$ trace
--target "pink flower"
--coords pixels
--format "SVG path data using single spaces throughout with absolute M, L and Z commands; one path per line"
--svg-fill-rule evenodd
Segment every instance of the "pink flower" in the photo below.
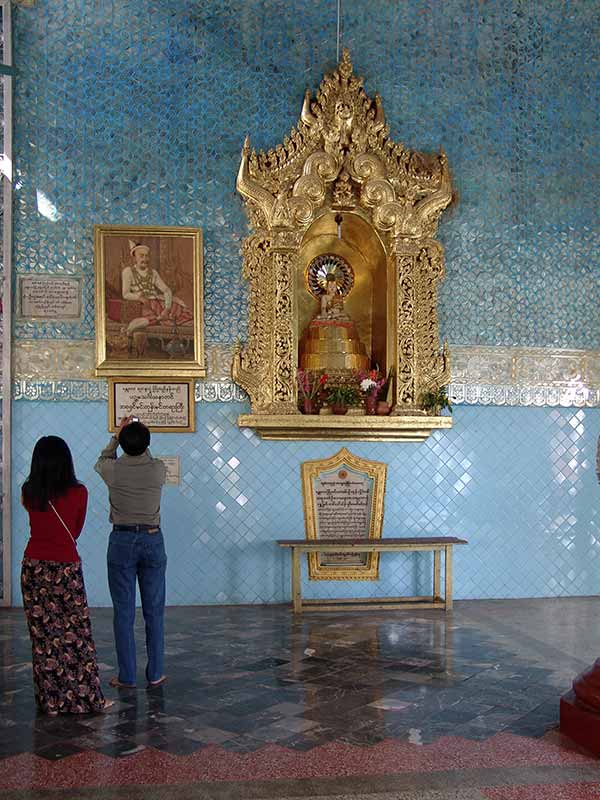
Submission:
M 297 383 L 303 398 L 306 399 L 313 399 L 321 388 L 325 385 L 328 379 L 327 375 L 323 374 L 318 377 L 313 373 L 311 373 L 300 368 L 297 369 Z

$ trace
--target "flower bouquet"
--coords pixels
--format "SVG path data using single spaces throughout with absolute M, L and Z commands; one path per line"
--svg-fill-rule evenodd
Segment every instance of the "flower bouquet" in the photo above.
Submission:
M 330 405 L 334 414 L 345 414 L 349 407 L 353 407 L 358 400 L 358 392 L 354 385 L 337 385 L 328 389 L 327 401 Z
M 368 414 L 375 414 L 378 396 L 381 389 L 386 382 L 385 378 L 379 375 L 378 371 L 375 369 L 368 372 L 363 371 L 359 372 L 358 376 L 360 389 L 365 397 L 365 409 Z
M 297 380 L 298 386 L 302 400 L 302 409 L 305 414 L 313 414 L 313 404 L 316 397 L 320 390 L 324 388 L 329 377 L 324 373 L 320 375 L 298 368 L 297 373 Z

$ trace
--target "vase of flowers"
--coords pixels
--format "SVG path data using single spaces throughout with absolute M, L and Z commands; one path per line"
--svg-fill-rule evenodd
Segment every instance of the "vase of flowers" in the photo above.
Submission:
M 377 398 L 372 395 L 367 395 L 364 400 L 365 410 L 367 415 L 372 415 L 376 414 L 377 404 Z
M 360 390 L 364 397 L 365 410 L 368 415 L 373 415 L 377 413 L 377 408 L 378 396 L 381 389 L 385 382 L 384 378 L 380 376 L 377 370 L 370 370 L 368 373 L 363 371 L 358 374 Z
M 327 396 L 327 400 L 334 414 L 342 415 L 347 413 L 348 407 L 355 405 L 358 400 L 358 395 L 356 390 L 353 386 L 347 385 L 341 385 L 330 388 Z
M 318 394 L 326 385 L 328 377 L 325 373 L 318 375 L 299 368 L 297 371 L 297 381 L 302 404 L 301 409 L 304 414 L 312 414 L 316 412 L 317 398 Z

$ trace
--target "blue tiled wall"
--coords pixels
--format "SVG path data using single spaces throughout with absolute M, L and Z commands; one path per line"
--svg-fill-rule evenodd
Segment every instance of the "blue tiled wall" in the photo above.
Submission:
M 230 342 L 245 334 L 246 291 L 240 276 L 239 244 L 247 229 L 234 185 L 243 139 L 248 132 L 257 148 L 277 145 L 297 121 L 305 87 L 316 88 L 324 72 L 335 67 L 335 3 L 330 0 L 225 0 L 203 3 L 190 0 L 38 0 L 33 8 L 15 8 L 15 143 L 16 165 L 15 254 L 17 270 L 78 271 L 87 275 L 88 312 L 82 325 L 20 326 L 17 334 L 93 337 L 92 224 L 97 223 L 192 225 L 202 227 L 205 235 L 207 340 Z M 440 294 L 442 333 L 453 344 L 543 345 L 587 348 L 600 346 L 599 289 L 597 262 L 597 170 L 598 98 L 592 54 L 596 48 L 597 8 L 587 0 L 548 0 L 542 4 L 513 0 L 479 3 L 469 0 L 402 2 L 347 0 L 344 5 L 344 40 L 370 95 L 380 91 L 393 137 L 413 149 L 446 149 L 457 193 L 457 205 L 442 218 L 441 237 L 446 247 L 448 276 Z
M 15 270 L 85 274 L 86 318 L 79 325 L 18 324 L 16 337 L 93 338 L 93 223 L 197 225 L 205 234 L 206 337 L 209 342 L 230 342 L 245 335 L 246 289 L 241 280 L 239 247 L 247 229 L 234 184 L 244 134 L 259 148 L 277 144 L 297 120 L 305 87 L 316 88 L 323 73 L 335 65 L 335 2 L 311 0 L 199 3 L 194 0 L 38 0 L 33 8 L 15 8 Z M 595 6 L 585 0 L 537 3 L 513 2 L 345 0 L 344 41 L 370 95 L 380 91 L 393 137 L 411 148 L 447 150 L 458 201 L 444 217 L 439 234 L 446 248 L 447 278 L 439 294 L 442 333 L 451 343 L 589 348 L 600 347 L 599 288 L 594 231 L 597 204 L 592 143 L 597 136 L 597 100 L 592 61 L 596 37 Z M 598 491 L 592 465 L 598 410 L 460 407 L 455 411 L 455 427 L 420 444 L 354 444 L 353 452 L 389 463 L 385 533 L 444 533 L 467 537 L 471 544 L 456 553 L 456 595 L 463 598 L 595 593 Z M 165 489 L 164 516 L 169 545 L 169 603 L 272 602 L 288 599 L 288 565 L 272 539 L 303 532 L 298 463 L 336 452 L 334 443 L 266 443 L 236 428 L 237 404 L 200 404 L 196 434 L 156 437 L 155 453 L 182 455 L 183 485 Z M 26 524 L 17 497 L 35 439 L 44 432 L 61 434 L 71 443 L 80 474 L 91 490 L 91 507 L 82 547 L 91 604 L 108 604 L 103 558 L 107 531 L 105 491 L 92 470 L 93 455 L 106 440 L 106 410 L 102 404 L 16 402 L 14 406 L 14 598 L 18 602 L 18 571 Z M 360 586 L 364 593 L 425 590 L 427 560 L 383 558 L 381 581 Z M 350 592 L 349 587 L 312 583 L 313 595 Z
M 388 463 L 384 535 L 452 535 L 468 539 L 469 545 L 455 549 L 455 597 L 463 598 L 545 596 L 597 593 L 600 544 L 598 488 L 594 467 L 600 410 L 473 407 L 456 407 L 454 429 L 435 433 L 424 443 L 351 443 L 353 453 Z M 163 490 L 162 514 L 169 555 L 168 603 L 175 604 L 281 602 L 290 599 L 288 554 L 280 552 L 273 540 L 303 535 L 299 462 L 333 455 L 342 443 L 265 442 L 234 425 L 241 404 L 199 404 L 196 434 L 155 435 L 152 450 L 157 455 L 181 455 L 183 483 Z M 90 602 L 95 605 L 109 604 L 105 567 L 108 506 L 106 489 L 92 467 L 106 440 L 106 411 L 101 403 L 63 403 L 16 402 L 13 431 L 15 532 L 14 601 L 19 602 L 18 562 L 26 540 L 26 516 L 19 504 L 19 488 L 27 473 L 33 444 L 40 433 L 61 435 L 70 443 L 79 477 L 90 489 L 89 511 L 80 549 L 84 563 Z M 429 555 L 382 556 L 380 581 L 345 586 L 343 582 L 305 582 L 307 596 L 390 595 L 431 591 Z

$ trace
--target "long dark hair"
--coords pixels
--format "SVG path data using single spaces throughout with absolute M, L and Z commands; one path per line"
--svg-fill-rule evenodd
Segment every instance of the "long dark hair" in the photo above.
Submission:
M 57 499 L 66 493 L 69 488 L 80 485 L 75 475 L 72 457 L 69 447 L 62 438 L 55 436 L 45 436 L 40 438 L 34 447 L 29 475 L 22 487 L 22 496 L 25 507 L 32 510 L 43 511 L 48 510 L 48 501 Z

